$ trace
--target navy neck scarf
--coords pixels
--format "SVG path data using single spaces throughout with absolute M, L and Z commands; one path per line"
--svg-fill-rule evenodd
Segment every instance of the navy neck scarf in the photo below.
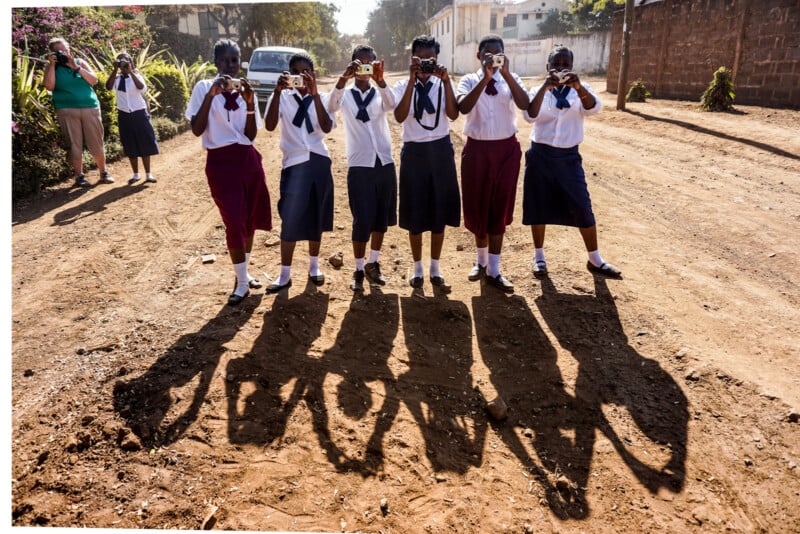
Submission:
M 557 101 L 555 106 L 559 109 L 569 108 L 571 107 L 567 99 L 567 95 L 569 94 L 571 88 L 565 85 L 559 88 L 553 88 L 552 91 Z
M 130 76 L 126 74 L 121 74 L 121 77 L 119 81 L 118 87 L 118 91 L 122 92 L 126 92 L 126 82 L 125 80 Z
M 430 98 L 429 92 L 433 85 L 431 81 L 427 81 L 424 85 L 418 81 L 415 85 L 416 93 L 416 105 L 414 111 L 415 118 L 419 121 L 422 117 L 424 111 L 432 114 L 437 112 Z
M 304 121 L 308 133 L 313 133 L 313 128 L 308 109 L 312 103 L 313 99 L 310 95 L 306 95 L 302 100 L 297 94 L 292 95 L 298 104 L 298 109 L 292 121 L 292 124 L 297 127 L 301 127 Z
M 366 122 L 370 120 L 369 116 L 366 109 L 376 92 L 374 87 L 372 87 L 365 97 L 363 101 L 362 100 L 360 91 L 355 88 L 351 89 L 355 102 L 358 108 L 358 111 L 356 115 L 356 119 Z

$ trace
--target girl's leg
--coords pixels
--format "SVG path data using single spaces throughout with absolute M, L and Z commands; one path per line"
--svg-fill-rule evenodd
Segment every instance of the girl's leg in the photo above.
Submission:
M 421 257 L 422 251 L 422 234 L 413 234 L 409 233 L 409 239 L 412 252 L 412 257 L 414 261 L 414 270 L 413 275 L 409 282 L 412 287 L 418 288 L 422 286 L 423 280 L 423 270 Z

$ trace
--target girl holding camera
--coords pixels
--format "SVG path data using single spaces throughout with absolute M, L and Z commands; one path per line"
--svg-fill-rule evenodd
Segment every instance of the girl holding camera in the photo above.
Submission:
M 362 291 L 365 277 L 374 284 L 385 285 L 378 260 L 387 227 L 397 225 L 397 181 L 387 116 L 395 107 L 394 94 L 383 79 L 384 61 L 378 61 L 372 46 L 360 45 L 353 50 L 351 62 L 339 79 L 331 95 L 328 109 L 332 113 L 342 109 L 348 165 L 347 185 L 350 209 L 353 218 L 352 239 L 355 262 L 355 269 L 350 287 L 354 291 Z M 349 79 L 355 80 L 346 91 L 345 85 Z M 370 245 L 368 262 L 365 258 L 368 241 Z
M 69 158 L 75 174 L 75 185 L 81 187 L 91 186 L 83 172 L 83 151 L 84 143 L 98 166 L 102 184 L 115 182 L 106 169 L 106 162 L 104 146 L 104 132 L 99 101 L 93 87 L 98 82 L 98 78 L 87 62 L 81 60 L 73 55 L 67 41 L 59 36 L 47 42 L 50 52 L 44 76 L 44 87 L 52 93 L 52 99 L 61 131 L 69 148 Z
M 546 225 L 551 224 L 578 227 L 588 254 L 587 269 L 592 272 L 611 277 L 621 277 L 621 270 L 603 260 L 598 249 L 597 229 L 578 146 L 583 139 L 583 123 L 585 118 L 601 112 L 602 104 L 589 85 L 585 83 L 573 72 L 573 52 L 566 47 L 558 46 L 550 53 L 546 67 L 547 75 L 543 83 L 531 91 L 529 108 L 522 116 L 533 125 L 530 148 L 526 153 L 526 160 L 523 191 L 523 225 L 531 225 L 534 244 L 533 274 L 538 277 L 548 276 L 543 247 Z
M 152 155 L 157 155 L 159 151 L 154 130 L 150 119 L 149 106 L 145 96 L 147 89 L 144 78 L 136 69 L 131 56 L 124 52 L 119 54 L 113 64 L 113 70 L 106 82 L 106 90 L 115 89 L 120 139 L 125 154 L 129 159 L 133 174 L 128 182 L 131 186 L 140 180 L 138 158 L 141 158 L 146 175 L 146 181 L 153 184 L 157 181 L 151 172 L 150 165 L 150 159 Z
M 423 287 L 422 232 L 431 232 L 429 281 L 435 286 L 446 289 L 445 280 L 441 273 L 439 263 L 444 237 L 445 226 L 459 227 L 460 223 L 460 196 L 449 122 L 456 119 L 459 113 L 453 86 L 445 67 L 436 63 L 440 45 L 431 35 L 420 35 L 413 40 L 411 48 L 412 55 L 408 79 L 399 80 L 393 88 L 397 102 L 394 112 L 395 119 L 402 124 L 402 141 L 399 184 L 399 227 L 408 230 L 415 270 L 408 283 L 415 289 Z
M 185 115 L 190 122 L 194 135 L 202 138 L 202 146 L 208 151 L 205 170 L 211 195 L 219 210 L 225 226 L 226 242 L 235 273 L 234 291 L 228 297 L 228 305 L 238 305 L 248 296 L 250 288 L 261 288 L 261 283 L 247 272 L 255 230 L 272 230 L 270 200 L 260 154 L 252 144 L 261 125 L 261 117 L 256 113 L 257 101 L 254 91 L 246 80 L 237 78 L 240 68 L 240 49 L 233 40 L 221 39 L 214 45 L 214 61 L 219 73 L 214 79 L 199 80 L 193 89 Z
M 281 230 L 281 268 L 279 278 L 267 287 L 267 293 L 276 293 L 291 286 L 291 269 L 296 241 L 308 241 L 309 253 L 308 280 L 316 286 L 324 285 L 325 277 L 319 267 L 319 255 L 322 233 L 333 229 L 333 196 L 334 188 L 329 152 L 323 140 L 325 135 L 335 126 L 334 118 L 329 113 L 317 87 L 312 57 L 298 52 L 289 59 L 290 72 L 285 72 L 280 76 L 276 87 L 268 102 L 264 121 L 268 131 L 273 131 L 280 124 L 280 147 L 283 153 L 278 209 L 282 221 Z
M 516 109 L 528 110 L 529 98 L 520 78 L 511 72 L 509 62 L 505 56 L 503 39 L 497 35 L 488 35 L 480 41 L 477 54 L 481 67 L 477 72 L 466 74 L 459 82 L 457 96 L 460 112 L 466 114 L 464 130 L 467 140 L 462 152 L 461 166 L 462 194 L 465 227 L 475 235 L 476 261 L 468 276 L 468 280 L 475 281 L 485 276 L 486 282 L 505 292 L 513 292 L 514 285 L 500 274 L 501 251 L 506 226 L 512 223 L 521 156 L 521 148 L 516 136 L 518 130 Z

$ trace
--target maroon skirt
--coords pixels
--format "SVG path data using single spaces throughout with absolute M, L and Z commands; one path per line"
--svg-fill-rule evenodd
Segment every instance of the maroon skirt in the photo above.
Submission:
M 260 153 L 251 145 L 232 144 L 224 147 L 208 150 L 205 172 L 212 197 L 218 208 L 225 227 L 227 248 L 232 249 L 245 248 L 246 241 L 253 237 L 255 230 L 272 230 L 271 204 Z
M 515 135 L 506 139 L 485 141 L 468 138 L 462 153 L 461 163 L 462 201 L 465 227 L 479 238 L 484 238 L 488 235 L 503 235 L 507 225 L 512 224 L 521 160 L 521 147 Z

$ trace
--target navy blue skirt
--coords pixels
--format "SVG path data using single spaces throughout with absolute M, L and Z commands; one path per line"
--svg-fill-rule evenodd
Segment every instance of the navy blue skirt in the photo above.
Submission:
M 385 233 L 389 226 L 397 225 L 397 179 L 394 162 L 382 166 L 380 160 L 376 158 L 375 167 L 349 167 L 347 178 L 349 205 L 353 219 L 352 230 L 352 240 L 356 242 L 367 242 L 372 232 Z
M 159 151 L 153 127 L 147 110 L 143 109 L 129 113 L 118 110 L 118 126 L 121 142 L 125 155 L 130 158 L 150 156 L 159 154 Z
M 523 225 L 551 224 L 584 228 L 592 227 L 596 224 L 578 146 L 564 149 L 537 143 L 533 143 L 525 155 L 525 168 L 523 192 Z
M 308 161 L 282 169 L 280 180 L 280 198 L 278 202 L 278 210 L 282 221 L 280 238 L 287 242 L 306 241 L 320 241 L 322 232 L 333 230 L 333 216 L 334 186 L 331 171 L 331 162 L 330 158 L 312 152 Z
M 405 142 L 402 147 L 399 177 L 399 226 L 414 235 L 424 232 L 441 233 L 448 226 L 458 227 L 460 225 L 461 203 L 460 193 L 452 143 L 449 135 L 436 140 L 427 142 Z

